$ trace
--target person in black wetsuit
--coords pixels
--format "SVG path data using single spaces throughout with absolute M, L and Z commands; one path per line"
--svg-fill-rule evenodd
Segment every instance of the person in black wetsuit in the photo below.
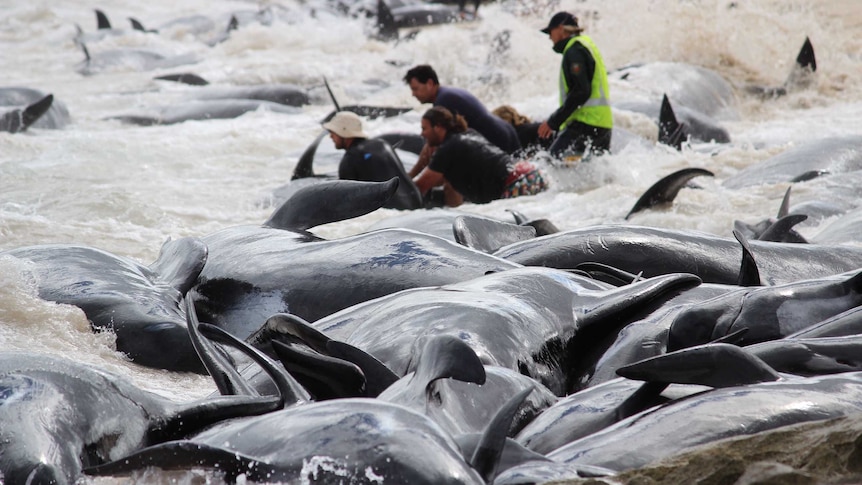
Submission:
M 411 179 L 407 174 L 399 157 L 386 141 L 369 137 L 363 130 L 361 119 L 355 113 L 348 111 L 340 111 L 328 122 L 321 125 L 328 131 L 336 149 L 344 149 L 345 153 L 339 164 L 338 175 L 340 179 L 364 181 L 387 181 L 394 177 L 399 178 L 399 185 L 395 194 L 383 207 L 410 210 L 423 207 L 422 196 Z
M 509 105 L 501 105 L 493 110 L 492 113 L 507 122 L 513 125 L 518 135 L 521 146 L 520 154 L 527 156 L 533 155 L 540 150 L 548 150 L 554 141 L 554 137 L 541 138 L 538 134 L 538 129 L 542 122 L 533 121 L 519 112 L 513 107 Z
M 415 181 L 421 193 L 425 194 L 434 187 L 441 184 L 452 190 L 445 190 L 445 205 L 458 206 L 464 201 L 475 203 L 486 203 L 497 199 L 536 194 L 548 188 L 540 169 L 530 162 L 516 160 L 489 142 L 474 130 L 470 129 L 462 116 L 453 114 L 441 105 L 428 110 L 421 119 L 422 135 L 430 146 L 436 148 L 427 167 Z

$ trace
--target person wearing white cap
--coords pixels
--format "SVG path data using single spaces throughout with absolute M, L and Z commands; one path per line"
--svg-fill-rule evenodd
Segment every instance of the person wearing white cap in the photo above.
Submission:
M 590 151 L 597 154 L 609 151 L 613 122 L 609 99 L 609 92 L 606 68 L 600 52 L 591 38 L 583 34 L 577 18 L 569 12 L 557 12 L 541 32 L 549 35 L 555 51 L 563 55 L 559 78 L 560 107 L 539 126 L 538 133 L 544 140 L 559 132 L 549 149 L 551 155 L 567 161 L 575 161 Z
M 407 174 L 399 157 L 385 140 L 369 137 L 364 131 L 360 117 L 351 111 L 339 111 L 327 122 L 321 126 L 328 131 L 336 149 L 344 149 L 345 153 L 339 164 L 338 175 L 340 179 L 382 182 L 395 177 L 399 179 L 399 185 L 396 193 L 383 207 L 408 210 L 420 208 L 423 204 L 422 196 L 411 179 Z

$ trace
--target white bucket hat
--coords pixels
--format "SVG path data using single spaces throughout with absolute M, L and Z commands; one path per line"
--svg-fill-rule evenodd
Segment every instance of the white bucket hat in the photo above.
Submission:
M 330 121 L 322 125 L 323 128 L 343 138 L 368 138 L 368 135 L 363 131 L 361 118 L 358 115 L 350 111 L 338 111 Z

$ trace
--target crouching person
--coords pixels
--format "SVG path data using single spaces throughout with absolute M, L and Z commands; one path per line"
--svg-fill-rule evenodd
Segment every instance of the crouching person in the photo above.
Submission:
M 442 185 L 444 189 L 444 201 L 446 206 L 457 206 L 465 201 L 473 203 L 485 203 L 498 199 L 537 194 L 547 189 L 548 185 L 541 170 L 533 163 L 526 161 L 518 161 L 489 142 L 474 130 L 468 129 L 466 122 L 460 115 L 454 115 L 446 108 L 437 106 L 428 110 L 421 119 L 422 135 L 429 146 L 435 148 L 428 164 L 414 181 L 424 196 L 434 187 Z

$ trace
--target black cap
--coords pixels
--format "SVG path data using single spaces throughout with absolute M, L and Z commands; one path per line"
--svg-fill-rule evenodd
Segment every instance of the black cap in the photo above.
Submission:
M 567 25 L 572 26 L 578 28 L 578 21 L 576 17 L 572 14 L 568 12 L 562 11 L 554 14 L 549 23 L 548 26 L 541 30 L 541 32 L 548 34 L 552 29 L 561 25 Z

